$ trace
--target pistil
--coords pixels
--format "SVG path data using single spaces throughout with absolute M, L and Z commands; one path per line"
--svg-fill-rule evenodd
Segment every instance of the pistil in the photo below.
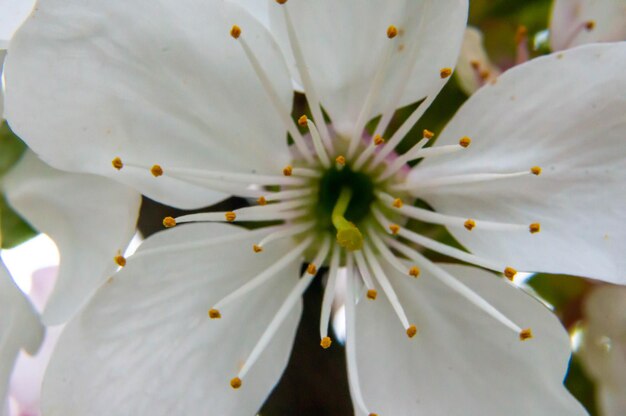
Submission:
M 346 212 L 352 196 L 352 189 L 345 187 L 342 189 L 339 197 L 332 212 L 331 219 L 332 222 L 337 231 L 337 241 L 339 245 L 349 251 L 353 251 L 360 250 L 363 246 L 363 237 L 359 229 L 351 222 L 347 220 L 344 216 Z

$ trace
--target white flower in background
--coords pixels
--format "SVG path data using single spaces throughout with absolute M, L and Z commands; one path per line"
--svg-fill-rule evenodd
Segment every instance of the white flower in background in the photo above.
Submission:
M 606 42 L 626 40 L 626 0 L 554 0 L 550 24 L 550 41 L 553 51 L 562 50 L 588 43 L 597 42 Z
M 494 82 L 502 71 L 495 65 L 491 61 L 484 47 L 482 32 L 478 29 L 473 27 L 468 27 L 465 31 L 462 45 L 456 67 L 455 75 L 462 90 L 470 95 L 476 91 L 487 82 Z
M 587 47 L 537 59 L 513 69 L 475 94 L 440 135 L 436 147 L 424 148 L 434 134 L 424 130 L 423 139 L 401 157 L 393 150 L 424 112 L 451 73 L 463 35 L 468 5 L 463 1 L 298 1 L 271 5 L 270 24 L 280 47 L 261 23 L 229 2 L 184 0 L 176 3 L 50 0 L 42 4 L 13 42 L 7 66 L 8 117 L 14 130 L 54 166 L 112 176 L 165 203 L 183 207 L 201 206 L 234 195 L 256 199 L 259 204 L 231 212 L 206 213 L 165 219 L 166 227 L 186 222 L 278 221 L 253 232 L 230 224 L 186 224 L 150 238 L 66 328 L 45 379 L 43 408 L 50 414 L 255 414 L 285 366 L 300 314 L 300 296 L 322 265 L 329 265 L 329 279 L 321 310 L 320 343 L 329 348 L 328 323 L 338 268 L 347 268 L 347 359 L 351 393 L 357 414 L 471 413 L 490 414 L 581 414 L 585 412 L 561 385 L 569 355 L 569 337 L 548 310 L 504 280 L 475 267 L 434 265 L 415 246 L 515 277 L 516 270 L 570 273 L 625 283 L 623 186 L 626 176 L 623 139 L 626 79 L 619 65 L 626 57 L 626 46 L 617 44 Z M 472 254 L 439 243 L 404 227 L 409 219 L 444 225 Z M 291 119 L 292 81 L 287 66 L 304 89 L 314 117 L 299 120 L 310 132 L 303 136 Z M 397 132 L 386 131 L 395 109 L 424 100 Z M 383 115 L 371 136 L 363 128 L 375 115 Z M 414 205 L 416 199 L 427 202 L 435 211 Z M 419 159 L 423 161 L 411 170 L 405 163 Z M 48 131 L 57 132 L 58 141 L 48 141 Z M 322 106 L 332 122 L 327 126 L 322 116 Z M 299 279 L 302 260 L 309 264 Z M 280 50 L 289 51 L 286 66 Z M 294 144 L 286 146 L 286 131 Z
M 585 301 L 584 310 L 584 335 L 579 354 L 586 369 L 596 382 L 596 391 L 601 414 L 605 416 L 618 416 L 626 414 L 626 288 L 615 286 L 605 285 L 594 289 Z
M 22 158 L 3 179 L 2 188 L 9 203 L 39 231 L 47 233 L 56 243 L 61 256 L 58 279 L 51 297 L 47 303 L 43 315 L 43 321 L 48 325 L 55 325 L 66 322 L 89 298 L 100 284 L 119 267 L 116 263 L 125 261 L 115 253 L 125 248 L 134 233 L 141 199 L 139 194 L 127 187 L 94 175 L 65 173 L 51 168 L 40 161 L 28 150 Z M 21 347 L 31 355 L 36 352 L 42 340 L 43 330 L 39 315 L 31 306 L 2 265 L 2 281 L 0 311 L 0 409 L 5 406 L 6 388 L 16 358 Z

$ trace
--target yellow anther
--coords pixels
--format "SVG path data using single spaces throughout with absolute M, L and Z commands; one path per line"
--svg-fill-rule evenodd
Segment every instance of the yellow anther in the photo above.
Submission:
M 242 384 L 242 380 L 238 377 L 234 377 L 236 378 L 231 379 L 230 384 L 233 389 L 238 389 L 240 388 Z
M 115 262 L 118 266 L 123 267 L 126 265 L 126 261 L 125 257 L 120 254 L 119 254 L 113 258 Z
M 308 119 L 306 115 L 302 115 L 298 120 L 298 124 L 303 127 L 306 127 L 307 125 Z
M 459 145 L 465 148 L 469 147 L 471 143 L 471 139 L 469 137 L 465 136 L 459 140 Z
M 371 413 L 367 416 L 377 416 L 379 415 L 375 413 Z
M 221 317 L 221 313 L 216 309 L 210 309 L 208 312 L 208 317 L 209 315 L 210 319 L 220 319 Z
M 112 165 L 115 169 L 120 170 L 122 169 L 124 165 L 120 157 L 115 157 L 112 161 Z
M 374 135 L 373 141 L 376 146 L 378 146 L 384 143 L 385 143 L 385 139 L 381 136 L 380 135 L 376 135 L 375 137 Z
M 449 77 L 452 73 L 452 69 L 448 67 L 444 68 L 443 67 L 440 71 L 440 75 L 441 79 L 444 79 Z
M 522 341 L 533 338 L 532 330 L 530 328 L 526 328 L 522 330 L 519 335 L 519 339 Z
M 276 0 L 276 4 L 277 3 L 281 5 L 285 4 L 287 1 L 288 0 Z
M 257 199 L 257 203 L 262 206 L 265 206 L 267 203 L 267 201 L 265 197 L 262 196 Z
M 310 263 L 307 268 L 307 273 L 311 275 L 315 275 L 317 272 L 317 268 L 315 264 L 311 263 Z
M 170 216 L 163 218 L 163 226 L 167 228 L 171 228 L 177 225 L 176 220 L 172 217 L 168 217 Z
M 236 213 L 231 211 L 232 212 L 227 212 L 225 213 L 225 217 L 226 221 L 231 222 L 235 221 L 236 217 Z
M 400 198 L 396 198 L 392 203 L 392 206 L 399 209 L 400 207 L 401 209 L 403 205 L 403 201 Z
M 469 231 L 471 231 L 474 227 L 475 229 L 476 224 L 475 220 L 471 219 L 469 219 L 464 222 L 464 227 Z
M 527 28 L 523 25 L 519 25 L 517 29 L 515 36 L 515 43 L 518 45 L 524 42 L 527 38 L 528 32 Z
M 486 69 L 479 71 L 478 75 L 482 79 L 480 80 L 487 81 L 491 74 L 489 70 L 487 69 Z
M 418 267 L 414 266 L 410 268 L 408 274 L 411 276 L 416 278 L 419 277 L 420 273 L 420 269 Z
M 430 139 L 432 139 L 434 137 L 434 133 L 431 131 L 427 129 L 424 129 L 423 132 L 423 138 Z
M 389 227 L 390 230 L 393 235 L 397 235 L 399 233 L 400 229 L 400 227 L 398 225 L 394 224 L 390 224 Z
M 341 156 L 337 156 L 336 160 L 335 158 L 336 163 L 337 163 L 342 166 L 345 166 L 346 162 L 346 160 L 344 156 L 340 155 Z
M 367 298 L 373 300 L 375 300 L 377 297 L 377 291 L 374 289 L 369 289 L 367 292 Z
M 409 338 L 413 338 L 417 333 L 417 329 L 415 325 L 411 325 L 406 329 L 406 333 Z
M 234 25 L 231 27 L 230 34 L 234 39 L 238 39 L 240 37 L 241 33 L 242 32 L 240 27 L 236 25 Z
M 387 29 L 387 36 L 390 40 L 391 39 L 395 38 L 398 34 L 398 30 L 394 25 L 390 25 Z
M 479 61 L 477 60 L 471 60 L 470 63 L 471 67 L 475 70 L 477 70 L 479 69 L 481 65 Z
M 590 31 L 594 29 L 596 25 L 596 22 L 594 20 L 590 20 L 585 23 L 585 29 L 588 31 Z
M 254 246 L 253 244 L 253 250 L 255 253 L 259 253 L 263 251 L 263 248 L 260 246 L 255 244 Z
M 532 174 L 536 175 L 537 176 L 541 174 L 542 172 L 542 168 L 538 166 L 535 166 L 530 169 Z
M 283 169 L 283 175 L 286 176 L 291 176 L 293 172 L 293 167 L 290 165 L 289 165 L 284 168 Z
M 504 271 L 504 273 L 505 277 L 511 281 L 513 281 L 517 273 L 517 270 L 511 267 L 506 267 Z
M 529 230 L 531 234 L 532 232 L 532 234 L 540 232 L 541 228 L 541 227 L 540 223 L 532 223 L 531 225 L 530 223 Z
M 320 344 L 323 349 L 327 349 L 331 346 L 332 342 L 333 341 L 329 338 L 331 337 L 325 337 L 321 340 Z
M 156 164 L 151 167 L 150 171 L 153 176 L 156 177 L 162 176 L 164 172 L 161 166 L 157 164 Z

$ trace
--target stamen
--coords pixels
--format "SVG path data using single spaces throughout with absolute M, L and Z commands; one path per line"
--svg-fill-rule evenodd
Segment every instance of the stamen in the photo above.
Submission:
M 115 169 L 120 170 L 124 167 L 124 165 L 120 157 L 115 157 L 112 161 L 112 165 Z
M 243 285 L 223 298 L 212 307 L 220 312 L 224 307 L 265 283 L 269 280 L 274 277 L 283 269 L 292 262 L 298 259 L 301 255 L 311 244 L 313 240 L 314 236 L 309 236 L 298 245 L 262 272 L 249 280 Z
M 361 140 L 364 128 L 373 106 L 378 97 L 385 80 L 385 75 L 391 62 L 393 53 L 396 49 L 396 42 L 390 39 L 390 41 L 386 44 L 382 61 L 380 62 L 375 75 L 356 122 L 354 128 L 350 142 L 347 155 L 349 159 L 354 159 L 354 154 Z
M 375 135 L 371 143 L 369 143 L 367 147 L 361 153 L 354 164 L 354 170 L 360 170 L 363 165 L 369 158 L 374 152 L 377 147 L 385 143 L 385 141 L 383 137 L 379 135 Z
M 161 166 L 157 164 L 156 164 L 152 166 L 150 170 L 152 175 L 155 177 L 159 177 L 163 175 L 163 170 Z
M 293 23 L 291 19 L 288 7 L 282 7 L 290 45 L 301 80 L 305 91 L 308 104 L 314 119 L 320 127 L 320 137 L 326 148 L 332 153 L 334 152 L 330 134 L 321 110 L 321 105 L 306 63 Z M 284 4 L 285 2 L 278 4 Z
M 123 267 L 126 265 L 127 261 L 125 257 L 123 256 L 118 252 L 118 255 L 114 257 L 114 260 L 117 265 L 121 267 Z
M 291 165 L 287 165 L 284 169 L 283 167 L 283 175 L 288 177 L 291 176 L 292 176 L 293 171 L 293 167 Z
M 541 227 L 540 223 L 532 223 L 531 225 L 530 223 L 529 230 L 531 234 L 532 232 L 532 234 L 540 232 L 541 228 Z
M 344 156 L 340 155 L 341 156 L 337 156 L 336 160 L 335 158 L 336 163 L 340 165 L 341 166 L 345 166 L 346 162 L 346 160 Z
M 400 227 L 396 224 L 390 224 L 388 227 L 391 232 L 393 235 L 397 235 L 399 233 L 400 229 Z
M 291 291 L 274 316 L 238 373 L 238 378 L 243 379 L 273 338 L 276 333 L 287 317 L 292 311 L 295 305 L 313 280 L 315 276 L 305 272 L 298 281 Z M 330 238 L 326 237 L 323 241 L 320 249 L 312 263 L 323 264 L 330 249 Z
M 400 252 L 404 255 L 418 263 L 431 274 L 436 277 L 444 284 L 464 297 L 470 302 L 512 330 L 516 333 L 520 333 L 521 328 L 513 322 L 479 295 L 452 275 L 429 260 L 417 251 L 400 243 L 389 237 L 384 237 L 385 242 Z
M 262 85 L 266 93 L 270 99 L 277 113 L 281 118 L 287 131 L 288 131 L 292 138 L 301 155 L 306 159 L 308 163 L 314 163 L 314 159 L 309 151 L 301 134 L 294 124 L 293 120 L 291 119 L 290 112 L 283 104 L 266 73 L 250 47 L 241 35 L 241 30 L 239 30 L 238 36 L 234 38 L 239 40 L 239 42 Z
M 452 68 L 446 67 L 447 68 L 442 68 L 440 71 L 440 78 L 443 79 L 450 77 L 450 76 L 452 73 Z
M 517 274 L 517 270 L 511 267 L 506 267 L 503 273 L 504 273 L 505 277 L 512 282 L 513 282 L 515 277 Z
M 430 139 L 432 139 L 434 137 L 434 133 L 429 130 L 425 129 L 423 131 L 423 138 Z
M 235 220 L 237 216 L 235 212 L 227 212 L 224 214 L 226 221 L 231 222 L 235 221 Z
M 469 137 L 465 136 L 459 140 L 459 145 L 464 148 L 465 148 L 469 147 L 471 143 L 471 139 Z
M 531 168 L 531 173 L 537 176 L 541 174 L 542 170 L 541 167 L 537 166 L 535 166 Z
M 297 176 L 313 178 L 317 178 L 321 177 L 322 173 L 318 170 L 305 168 L 293 168 L 292 170 L 292 174 L 293 176 Z
M 316 221 L 309 221 L 304 223 L 296 224 L 289 224 L 279 227 L 278 230 L 270 234 L 265 237 L 257 244 L 253 246 L 253 249 L 256 253 L 262 251 L 265 246 L 271 242 L 294 236 L 307 231 L 311 229 L 315 225 Z M 256 249 L 260 249 L 259 251 Z
M 177 225 L 177 224 L 176 220 L 172 217 L 169 216 L 164 218 L 162 223 L 165 228 L 171 228 Z
M 330 165 L 330 160 L 323 143 L 318 130 L 314 122 L 307 119 L 305 115 L 300 118 L 304 118 L 304 122 L 306 126 L 308 126 L 311 136 L 313 142 L 314 148 L 323 166 L 327 169 Z
M 337 279 L 341 254 L 340 248 L 338 244 L 333 244 L 332 254 L 330 260 L 328 278 L 324 292 L 322 302 L 320 320 L 320 338 L 322 341 L 326 338 L 328 338 L 328 330 L 331 312 L 336 290 Z
M 398 235 L 423 247 L 449 257 L 492 270 L 498 272 L 502 271 L 504 266 L 495 262 L 485 259 L 475 255 L 447 245 L 406 229 L 396 226 L 398 230 L 394 233 L 391 229 L 393 235 Z M 372 213 L 376 219 L 383 228 L 387 227 L 391 228 L 389 220 L 385 218 L 381 211 L 373 206 Z
M 238 39 L 240 37 L 241 33 L 242 32 L 240 27 L 236 25 L 234 25 L 231 27 L 230 34 L 234 39 Z
M 366 259 L 373 272 L 374 277 L 382 288 L 386 296 L 390 303 L 403 326 L 407 331 L 411 326 L 403 308 L 394 290 L 371 248 L 370 248 L 369 244 L 365 244 L 364 248 Z
M 361 390 L 357 364 L 355 343 L 356 341 L 356 316 L 355 309 L 356 295 L 354 285 L 354 281 L 355 277 L 352 269 L 348 269 L 346 297 L 345 303 L 346 317 L 346 361 L 348 372 L 349 383 L 355 408 L 359 409 L 359 413 L 370 415 L 372 414 L 365 404 L 364 398 Z
M 265 195 L 264 198 L 267 202 L 280 201 L 291 199 L 298 198 L 312 194 L 312 193 L 317 190 L 313 187 L 305 187 L 307 188 L 289 190 L 274 192 Z
M 367 229 L 369 238 L 374 244 L 379 251 L 381 255 L 387 262 L 390 265 L 399 272 L 403 274 L 415 277 L 419 276 L 419 270 L 416 266 L 407 267 L 399 260 L 395 256 L 384 243 L 381 239 L 377 234 L 376 230 L 370 225 L 369 225 Z
M 533 338 L 533 336 L 532 332 L 530 328 L 528 328 L 521 330 L 521 332 L 519 334 L 519 338 L 522 342 L 523 341 Z
M 233 389 L 238 389 L 240 388 L 242 384 L 242 380 L 238 377 L 234 377 L 236 378 L 231 379 L 230 384 Z
M 417 333 L 417 329 L 415 325 L 410 325 L 406 330 L 407 335 L 409 338 L 413 338 Z
M 369 300 L 370 299 L 375 301 L 377 294 L 370 271 L 362 252 L 359 251 L 354 253 L 354 258 L 356 261 L 358 271 L 365 286 L 367 290 Z M 352 256 L 348 256 L 349 259 Z
M 256 211 L 246 211 L 242 213 L 241 211 L 249 208 L 242 208 L 235 213 L 237 221 L 274 221 L 289 220 L 301 217 L 309 214 L 310 210 L 308 208 L 290 211 L 279 211 L 265 210 L 271 206 L 262 207 L 256 206 L 251 208 L 256 208 Z M 205 213 L 189 214 L 175 218 L 176 223 L 203 222 L 221 222 L 226 221 L 225 214 L 224 212 L 215 212 L 211 213 Z
M 314 263 L 310 263 L 307 268 L 307 273 L 313 276 L 315 276 L 317 273 L 317 268 L 315 264 Z
M 409 191 L 418 192 L 424 190 L 428 191 L 432 188 L 455 185 L 461 185 L 499 180 L 525 176 L 533 174 L 534 175 L 539 175 L 533 170 L 524 171 L 511 173 L 482 173 L 458 175 L 454 175 L 422 180 L 417 184 L 402 183 L 391 187 L 391 191 Z
M 463 227 L 470 231 L 475 228 L 493 231 L 528 231 L 528 225 L 505 223 L 470 219 L 448 215 L 413 206 L 406 205 L 394 209 L 408 217 L 424 222 L 443 225 L 449 227 Z M 381 200 L 383 204 L 393 206 L 395 199 L 391 196 L 382 192 L 377 192 L 376 196 Z
M 332 342 L 331 338 L 327 336 L 325 337 L 323 337 L 320 343 L 320 345 L 323 349 L 327 349 L 331 346 Z
M 387 36 L 390 40 L 391 39 L 395 38 L 398 34 L 398 30 L 394 25 L 390 25 L 387 30 Z
M 352 197 L 352 190 L 347 187 L 342 188 L 342 189 L 339 197 L 332 212 L 331 217 L 332 222 L 337 231 L 337 241 L 339 245 L 349 251 L 353 251 L 360 250 L 363 245 L 363 236 L 357 227 L 351 222 L 347 220 L 344 216 Z
M 210 318 L 211 319 L 219 319 L 221 318 L 221 314 L 219 310 L 213 308 L 208 311 L 208 315 Z
M 381 182 L 388 178 L 397 172 L 405 166 L 407 162 L 416 158 L 419 153 L 423 148 L 430 140 L 426 138 L 423 138 L 408 151 L 398 157 L 384 170 L 382 174 L 378 176 L 375 180 L 375 182 Z

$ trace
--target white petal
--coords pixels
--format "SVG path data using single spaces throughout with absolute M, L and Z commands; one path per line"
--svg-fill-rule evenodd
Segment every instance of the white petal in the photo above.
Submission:
M 418 328 L 417 336 L 408 338 L 386 299 L 380 298 L 372 302 L 360 302 L 357 308 L 357 343 L 358 365 L 364 397 L 370 410 L 379 414 L 400 415 L 426 414 L 537 415 L 584 415 L 584 411 L 562 384 L 570 355 L 568 335 L 556 317 L 540 303 L 503 280 L 487 272 L 464 266 L 445 266 L 446 269 L 512 319 L 532 328 L 534 338 L 521 342 L 516 334 L 426 273 L 417 281 L 392 269 L 386 270 L 410 319 Z
M 266 27 L 269 27 L 269 9 L 270 1 L 274 0 L 229 0 L 232 2 L 238 4 L 244 8 Z
M 491 62 L 484 47 L 483 40 L 483 35 L 478 28 L 468 27 L 465 32 L 464 38 L 456 68 L 456 76 L 460 86 L 468 95 L 473 94 L 483 83 L 495 78 L 500 74 L 500 70 Z M 485 73 L 486 79 L 480 77 L 482 71 L 488 71 L 483 73 Z M 478 63 L 478 68 L 473 67 Z
M 32 355 L 37 352 L 43 340 L 44 328 L 40 322 L 38 315 L 29 301 L 15 284 L 2 263 L 0 263 L 0 411 L 4 407 L 8 386 L 9 379 L 17 356 L 22 349 Z
M 67 321 L 89 297 L 117 268 L 114 258 L 119 250 L 123 252 L 134 233 L 141 201 L 140 195 L 126 186 L 96 175 L 65 173 L 47 166 L 28 151 L 5 179 L 5 189 L 9 203 L 38 230 L 49 235 L 56 242 L 60 255 L 60 268 L 57 283 L 44 312 L 44 321 L 48 324 L 58 324 Z
M 626 1 L 622 0 L 554 0 L 550 24 L 550 37 L 552 50 L 561 50 L 588 43 L 626 40 Z M 585 24 L 591 21 L 595 24 L 592 30 L 583 29 Z
M 210 320 L 206 313 L 217 301 L 278 260 L 286 251 L 290 242 L 284 240 L 267 247 L 262 253 L 255 254 L 251 248 L 266 231 L 250 232 L 234 226 L 218 224 L 196 224 L 179 226 L 147 239 L 123 270 L 100 289 L 89 305 L 68 325 L 57 346 L 44 382 L 43 412 L 51 416 L 72 414 L 115 415 L 252 415 L 256 412 L 279 377 L 287 362 L 301 310 L 300 301 L 267 348 L 244 379 L 241 389 L 233 390 L 229 385 L 281 303 L 297 280 L 300 261 L 294 261 L 277 277 L 221 311 L 222 319 Z
M 228 34 L 233 23 L 238 25 L 266 71 L 284 106 L 290 109 L 292 97 L 290 78 L 277 46 L 262 25 L 240 7 L 217 0 L 165 2 L 111 0 L 51 0 L 42 3 L 13 39 L 5 71 L 7 87 L 6 104 L 7 118 L 15 132 L 47 162 L 58 168 L 108 175 L 133 186 L 152 198 L 171 205 L 183 207 L 201 206 L 223 198 L 224 194 L 204 190 L 187 182 L 167 177 L 153 178 L 148 168 L 159 163 L 167 173 L 167 166 L 243 172 L 280 172 L 289 157 L 284 127 L 259 82 L 239 43 Z M 113 157 L 147 167 L 143 169 L 126 168 L 118 172 L 111 167 Z
M 0 49 L 5 49 L 15 32 L 31 12 L 36 2 L 35 0 L 2 0 L 0 3 Z
M 488 85 L 471 97 L 442 133 L 438 145 L 453 144 L 466 135 L 473 139 L 470 148 L 453 155 L 429 159 L 413 170 L 410 176 L 416 195 L 420 194 L 419 182 L 427 178 L 485 172 L 528 172 L 531 167 L 540 166 L 544 170 L 540 176 L 528 175 L 511 179 L 434 188 L 421 196 L 438 211 L 462 217 L 522 224 L 541 223 L 540 233 L 488 231 L 477 228 L 470 232 L 462 228 L 450 230 L 461 243 L 476 254 L 504 262 L 519 270 L 575 274 L 626 284 L 626 258 L 623 254 L 626 238 L 623 227 L 626 222 L 626 157 L 626 142 L 623 137 L 626 126 L 626 99 L 623 93 L 626 88 L 626 74 L 621 67 L 626 58 L 626 44 L 591 45 L 536 59 L 512 69 L 501 76 L 495 85 Z
M 290 51 L 289 40 L 285 30 L 281 7 L 288 7 L 317 93 L 335 128 L 344 134 L 350 134 L 373 82 L 379 65 L 385 54 L 385 47 L 390 41 L 385 34 L 389 25 L 396 25 L 400 34 L 393 41 L 403 50 L 395 54 L 390 69 L 385 77 L 381 96 L 368 115 L 370 118 L 382 111 L 399 83 L 404 83 L 404 93 L 395 108 L 418 101 L 428 95 L 435 94 L 442 88 L 445 82 L 440 79 L 440 68 L 454 66 L 460 46 L 467 17 L 467 0 L 448 0 L 433 2 L 409 0 L 369 0 L 365 3 L 359 0 L 348 0 L 339 2 L 334 0 L 291 0 L 283 6 L 274 5 L 270 10 L 270 19 L 283 50 Z M 408 80 L 398 76 L 406 65 L 415 65 Z M 417 46 L 418 52 L 414 61 L 409 63 L 410 49 Z M 292 59 L 292 72 L 296 74 L 295 63 Z

